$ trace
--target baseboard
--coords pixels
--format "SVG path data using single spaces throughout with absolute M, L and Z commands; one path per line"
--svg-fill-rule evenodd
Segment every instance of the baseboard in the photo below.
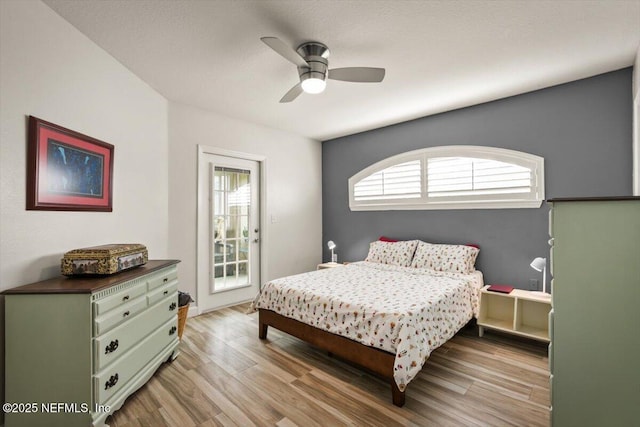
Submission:
M 247 300 L 231 303 L 226 305 L 213 308 L 212 309 L 204 310 L 198 314 L 204 314 L 210 312 L 215 311 L 234 306 L 246 303 L 251 302 L 255 299 L 253 298 Z
M 199 314 L 198 311 L 198 307 L 195 305 L 190 305 L 187 315 L 188 318 L 197 316 Z

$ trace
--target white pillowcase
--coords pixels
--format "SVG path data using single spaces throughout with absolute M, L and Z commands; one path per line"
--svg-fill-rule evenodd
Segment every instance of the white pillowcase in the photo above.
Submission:
M 471 246 L 461 245 L 431 244 L 420 241 L 417 246 L 411 265 L 413 268 L 422 268 L 431 269 L 436 271 L 469 274 L 475 271 L 475 261 L 480 249 Z
M 393 265 L 405 267 L 410 266 L 414 253 L 418 244 L 418 240 L 412 240 L 410 241 L 387 242 L 383 241 L 375 241 L 371 243 L 367 257 L 364 261 Z

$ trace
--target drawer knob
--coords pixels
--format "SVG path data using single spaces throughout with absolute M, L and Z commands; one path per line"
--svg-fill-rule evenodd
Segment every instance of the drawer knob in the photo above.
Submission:
M 168 282 L 168 278 L 164 278 L 163 280 L 163 284 L 164 283 Z
M 166 290 L 162 293 L 165 295 L 166 295 L 170 292 L 167 290 Z
M 129 300 L 130 296 L 129 295 L 125 295 L 122 299 L 122 301 L 126 301 Z
M 175 310 L 175 309 L 177 306 L 178 305 L 174 302 L 173 301 L 169 307 L 170 312 L 171 311 Z
M 105 354 L 108 354 L 113 352 L 117 349 L 119 345 L 119 341 L 117 339 L 113 341 L 112 340 L 110 344 L 105 347 Z
M 127 311 L 123 313 L 123 317 L 126 317 L 130 315 L 130 311 Z
M 105 390 L 106 390 L 116 385 L 118 381 L 119 377 L 120 376 L 116 373 L 114 376 L 113 374 L 107 382 L 106 380 L 105 386 Z
M 172 326 L 169 331 L 169 335 L 173 335 L 177 330 L 176 326 Z

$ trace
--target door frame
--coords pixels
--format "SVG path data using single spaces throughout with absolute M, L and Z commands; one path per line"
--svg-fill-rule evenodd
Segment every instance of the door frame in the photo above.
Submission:
M 196 302 L 198 309 L 198 314 L 202 314 L 208 311 L 216 310 L 225 307 L 218 307 L 214 309 L 204 309 L 199 303 L 199 294 L 202 280 L 208 282 L 209 262 L 202 270 L 200 262 L 202 251 L 209 252 L 209 235 L 199 231 L 209 226 L 209 202 L 208 197 L 203 197 L 203 186 L 206 185 L 207 194 L 209 190 L 208 168 L 202 166 L 203 156 L 208 155 L 213 155 L 236 158 L 244 160 L 255 161 L 259 164 L 260 191 L 259 198 L 259 214 L 260 239 L 258 243 L 260 247 L 259 266 L 259 275 L 258 280 L 260 290 L 262 285 L 262 280 L 267 277 L 268 268 L 264 249 L 268 246 L 268 239 L 267 204 L 266 190 L 267 160 L 266 156 L 199 144 L 197 144 L 197 176 L 196 237 Z

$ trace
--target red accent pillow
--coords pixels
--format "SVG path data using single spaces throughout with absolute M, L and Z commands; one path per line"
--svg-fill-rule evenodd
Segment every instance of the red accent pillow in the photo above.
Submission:
M 480 248 L 480 246 L 476 244 L 468 243 L 464 245 L 468 246 L 473 247 L 479 250 Z
M 379 241 L 388 242 L 398 242 L 398 240 L 389 238 L 384 236 L 380 236 L 379 239 Z

